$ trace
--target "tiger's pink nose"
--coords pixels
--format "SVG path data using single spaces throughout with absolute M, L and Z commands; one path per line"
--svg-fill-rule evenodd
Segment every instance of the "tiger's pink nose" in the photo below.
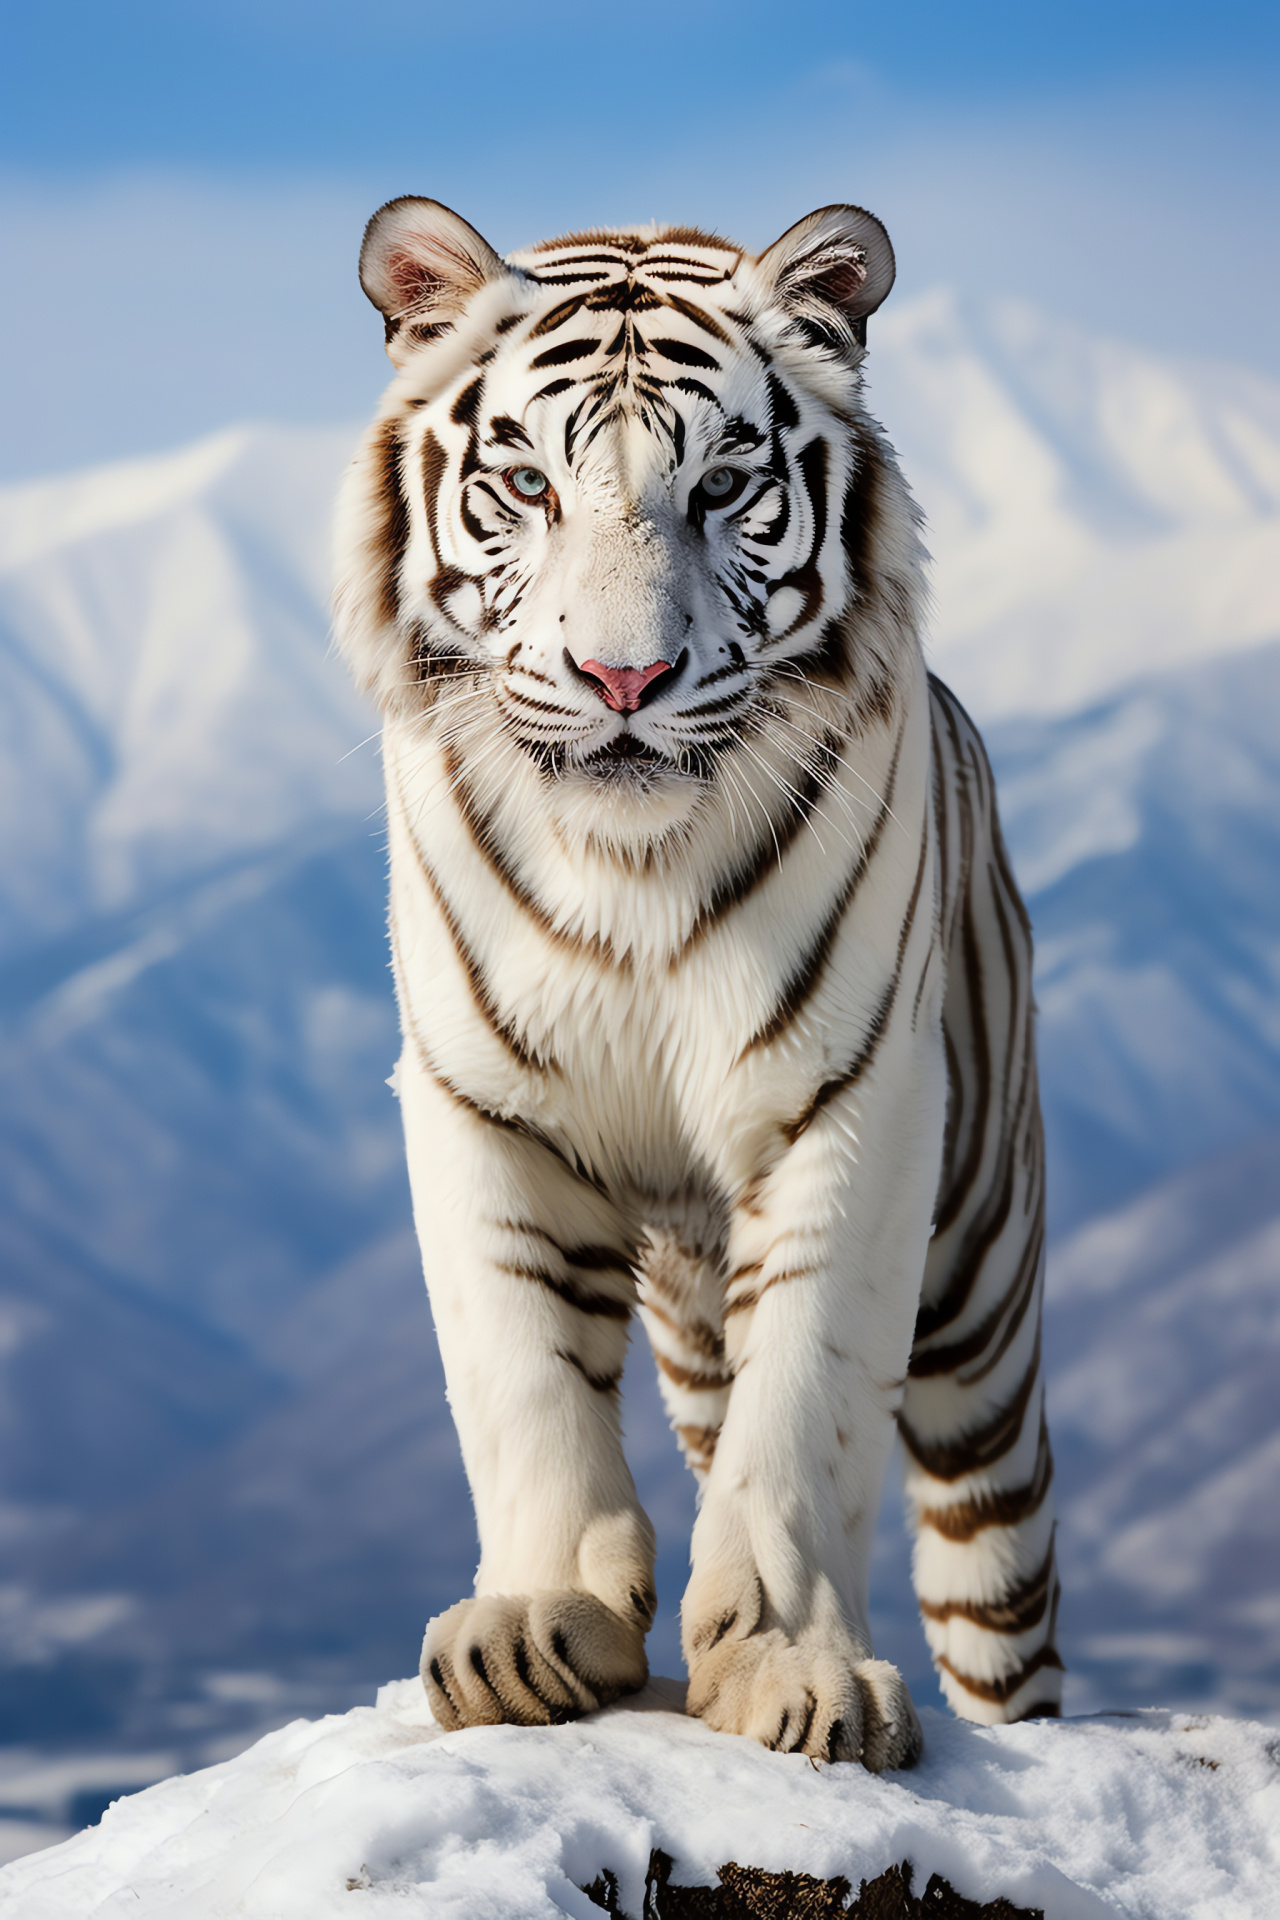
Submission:
M 661 659 L 643 668 L 611 667 L 592 659 L 580 663 L 579 672 L 594 683 L 600 696 L 612 710 L 622 713 L 634 712 L 644 705 L 652 684 L 672 672 L 672 664 Z

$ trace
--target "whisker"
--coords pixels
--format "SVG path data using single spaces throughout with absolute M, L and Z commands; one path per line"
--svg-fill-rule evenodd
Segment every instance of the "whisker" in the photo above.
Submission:
M 826 848 L 813 822 L 811 813 L 806 809 L 803 798 L 798 789 L 793 787 L 761 756 L 744 740 L 743 747 L 785 796 L 791 809 L 812 834 L 825 858 Z M 835 831 L 849 844 L 845 835 L 836 826 Z

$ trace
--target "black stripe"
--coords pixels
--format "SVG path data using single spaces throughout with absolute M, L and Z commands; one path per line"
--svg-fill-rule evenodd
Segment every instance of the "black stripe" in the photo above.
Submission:
M 428 429 L 424 436 L 421 453 L 422 481 L 428 528 L 434 557 L 438 569 L 444 564 L 439 541 L 438 509 L 439 495 L 448 463 L 448 457 L 445 449 L 432 431 Z
M 827 968 L 839 929 L 877 852 L 886 822 L 891 816 L 898 767 L 905 727 L 905 719 L 899 730 L 879 812 L 871 830 L 810 949 L 783 988 L 769 1020 L 753 1034 L 740 1053 L 738 1063 L 752 1050 L 772 1044 L 791 1023 L 818 987 Z M 922 871 L 928 843 L 927 821 L 919 862 Z M 919 872 L 912 898 L 912 912 L 922 876 Z
M 721 363 L 712 355 L 691 343 L 671 338 L 658 338 L 649 342 L 650 347 L 668 360 L 680 365 L 714 371 L 721 371 Z
M 540 1284 L 568 1305 L 589 1316 L 615 1319 L 624 1322 L 629 1321 L 634 1303 L 605 1294 L 589 1292 L 576 1285 L 572 1279 L 554 1275 L 543 1269 L 516 1263 L 494 1262 L 495 1270 L 512 1277 Z
M 549 383 L 533 395 L 530 404 L 549 399 L 569 390 L 578 384 L 577 380 L 570 378 L 559 378 Z
M 520 423 L 509 416 L 499 414 L 490 422 L 489 437 L 495 444 L 518 450 L 532 450 L 533 442 Z
M 528 339 L 531 342 L 559 329 L 580 311 L 587 297 L 586 295 L 576 295 L 560 302 L 539 319 L 529 332 Z
M 961 1544 L 969 1542 L 980 1532 L 994 1526 L 1009 1528 L 1021 1525 L 1040 1510 L 1052 1484 L 1054 1469 L 1046 1422 L 1042 1413 L 1036 1464 L 1030 1481 L 1019 1487 L 1008 1489 L 997 1489 L 945 1506 L 920 1509 L 916 1519 L 920 1526 L 927 1526 L 951 1542 Z
M 594 1374 L 579 1357 L 571 1352 L 563 1349 L 557 1349 L 557 1356 L 568 1363 L 579 1372 L 595 1392 L 603 1394 L 613 1394 L 619 1389 L 623 1369 L 620 1367 L 605 1374 Z
M 970 1051 L 970 1071 L 965 1076 L 972 1091 L 968 1141 L 962 1166 L 950 1171 L 945 1193 L 941 1195 L 935 1218 L 935 1233 L 945 1232 L 959 1216 L 978 1176 L 989 1133 L 992 1092 L 992 1068 L 990 1036 L 986 1018 L 982 955 L 973 920 L 971 895 L 966 889 L 961 928 L 961 957 L 968 1003 L 968 1036 Z M 950 1285 L 945 1301 L 936 1309 L 942 1316 L 938 1324 L 955 1317 L 968 1293 L 953 1306 Z M 950 1026 L 944 999 L 944 1028 Z M 963 1059 L 958 1046 L 955 1054 Z
M 815 771 L 809 770 L 780 819 L 770 822 L 772 832 L 760 841 L 749 860 L 718 882 L 709 899 L 699 909 L 683 947 L 671 962 L 673 969 L 694 946 L 700 942 L 735 908 L 744 903 L 796 841 L 825 791 Z
M 819 562 L 826 541 L 828 452 L 825 440 L 818 436 L 799 452 L 796 463 L 810 504 L 813 532 L 809 554 L 803 563 L 771 584 L 770 595 L 786 587 L 793 587 L 803 594 L 803 604 L 800 612 L 781 635 L 774 636 L 776 645 L 816 618 L 822 606 L 823 588 Z
M 904 1444 L 918 1464 L 933 1478 L 950 1482 L 976 1471 L 988 1468 L 1011 1451 L 1020 1438 L 1027 1407 L 1040 1375 L 1041 1334 L 1038 1326 L 1031 1359 L 1009 1402 L 995 1410 L 980 1426 L 939 1441 L 925 1441 L 900 1411 L 897 1422 Z
M 519 907 L 532 919 L 544 936 L 565 951 L 585 956 L 628 972 L 632 965 L 630 954 L 615 952 L 610 941 L 597 935 L 583 938 L 559 928 L 546 909 L 529 890 L 499 844 L 492 819 L 478 803 L 454 750 L 450 745 L 444 754 L 446 772 L 454 803 L 474 845 L 492 872 Z
M 526 1069 L 559 1071 L 554 1062 L 536 1056 L 502 1011 L 493 993 L 482 965 L 471 949 L 458 918 L 437 876 L 425 857 L 404 813 L 403 804 L 401 808 L 404 827 L 414 851 L 418 867 L 449 934 L 477 1010 L 491 1031 L 518 1065 Z
M 1041 1647 L 1007 1677 L 999 1681 L 978 1680 L 957 1669 L 944 1655 L 934 1655 L 935 1663 L 946 1671 L 970 1694 L 985 1701 L 1002 1704 L 1012 1698 L 1035 1673 L 1046 1667 L 1062 1669 L 1063 1663 L 1055 1648 L 1047 1644 Z
M 860 1080 L 872 1062 L 889 1022 L 899 989 L 905 957 L 921 892 L 929 843 L 927 821 L 914 886 L 900 935 L 894 971 L 870 1019 L 862 1048 L 846 1070 L 821 1085 L 801 1114 L 782 1129 L 785 1139 L 792 1145 L 804 1133 L 825 1106 Z
M 456 399 L 451 410 L 451 418 L 454 423 L 474 428 L 477 419 L 484 386 L 484 375 L 479 375 L 464 387 Z
M 1044 1210 L 1042 1193 L 1037 1202 L 1036 1218 L 1013 1277 L 1002 1298 L 970 1335 L 945 1347 L 913 1349 L 908 1371 L 911 1378 L 924 1378 L 954 1372 L 984 1354 L 1007 1314 L 1008 1318 L 994 1352 L 985 1359 L 983 1365 L 961 1383 L 969 1387 L 989 1375 L 1011 1345 L 1034 1296 L 1044 1238 Z
M 663 297 L 672 307 L 693 324 L 728 346 L 732 346 L 731 337 L 717 321 L 700 306 L 673 292 L 668 292 Z
M 560 366 L 594 355 L 601 350 L 601 340 L 593 337 L 566 341 L 545 350 L 530 362 L 532 370 Z
M 1056 1584 L 1054 1543 L 1053 1539 L 1039 1568 L 1006 1591 L 999 1601 L 980 1602 L 951 1600 L 936 1604 L 919 1598 L 919 1610 L 926 1619 L 941 1623 L 957 1617 L 991 1632 L 1014 1635 L 1030 1631 L 1045 1617 Z

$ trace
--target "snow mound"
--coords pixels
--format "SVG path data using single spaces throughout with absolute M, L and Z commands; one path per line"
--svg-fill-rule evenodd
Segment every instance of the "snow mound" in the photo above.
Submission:
M 0 1913 L 28 1920 L 105 1920 L 114 1915 L 318 1920 L 392 1905 L 396 1914 L 525 1919 L 566 1913 L 587 1920 L 601 1911 L 581 1891 L 607 1869 L 617 1880 L 621 1910 L 639 1916 L 652 1849 L 668 1853 L 676 1885 L 712 1885 L 726 1861 L 860 1883 L 907 1859 L 919 1886 L 939 1872 L 963 1897 L 1043 1909 L 1048 1920 L 1085 1920 L 1116 1913 L 1172 1920 L 1253 1920 L 1272 1908 L 1280 1859 L 1280 1740 L 1252 1724 L 1158 1712 L 984 1729 L 925 1712 L 926 1757 L 913 1773 L 873 1778 L 854 1765 L 825 1767 L 714 1732 L 680 1712 L 681 1688 L 661 1679 L 623 1705 L 559 1729 L 488 1728 L 445 1734 L 432 1722 L 416 1678 L 382 1687 L 377 1706 L 283 1727 L 235 1759 L 114 1802 L 99 1826 L 0 1871 Z

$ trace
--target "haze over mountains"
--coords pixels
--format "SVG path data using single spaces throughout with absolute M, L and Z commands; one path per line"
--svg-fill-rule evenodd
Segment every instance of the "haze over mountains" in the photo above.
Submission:
M 413 1665 L 423 1619 L 470 1584 L 475 1543 L 408 1222 L 398 1115 L 385 1084 L 397 1043 L 382 933 L 383 862 L 374 722 L 326 650 L 328 508 L 355 430 L 237 429 L 168 457 L 0 491 L 0 1050 L 7 1090 L 0 1122 L 0 1670 L 13 1738 L 161 1739 L 178 1754 L 290 1704 L 328 1704 Z M 938 608 L 932 659 L 988 729 L 1009 841 L 1035 919 L 1055 1238 L 1048 1347 L 1061 1502 L 1065 1648 L 1078 1700 L 1280 1710 L 1277 1351 L 1280 1336 L 1280 389 L 1242 371 L 1165 363 L 1009 305 L 967 306 L 941 293 L 885 316 L 872 334 L 871 397 L 930 516 Z M 663 1576 L 677 1596 L 690 1498 L 650 1389 L 628 1416 L 637 1475 L 666 1543 Z M 903 1553 L 887 1530 L 876 1596 L 884 1646 L 917 1679 L 928 1665 L 902 1589 Z M 660 1672 L 677 1657 L 669 1613 L 653 1650 Z

